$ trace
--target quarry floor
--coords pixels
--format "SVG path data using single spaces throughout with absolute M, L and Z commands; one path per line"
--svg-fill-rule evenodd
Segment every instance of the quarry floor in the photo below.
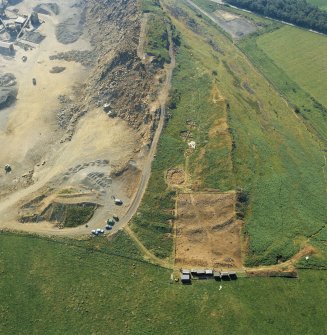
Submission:
M 77 236 L 83 234 L 90 233 L 91 228 L 103 227 L 103 220 L 113 214 L 122 215 L 127 211 L 135 186 L 132 176 L 119 178 L 111 183 L 103 184 L 101 180 L 90 180 L 90 174 L 98 174 L 103 180 L 110 180 L 111 171 L 127 164 L 133 158 L 133 163 L 142 166 L 144 156 L 142 151 L 136 158 L 135 147 L 139 140 L 139 135 L 130 128 L 125 121 L 118 119 L 110 119 L 101 107 L 90 110 L 78 121 L 74 130 L 74 135 L 70 141 L 63 141 L 66 129 L 58 128 L 57 113 L 62 108 L 58 96 L 74 97 L 78 96 L 79 86 L 87 77 L 90 70 L 79 63 L 60 60 L 49 60 L 51 55 L 72 50 L 91 50 L 87 34 L 83 34 L 76 42 L 64 44 L 57 41 L 55 29 L 57 24 L 66 21 L 72 8 L 76 1 L 53 0 L 61 9 L 58 15 L 38 15 L 42 23 L 38 30 L 46 38 L 39 44 L 29 43 L 34 49 L 26 51 L 16 46 L 14 57 L 0 55 L 0 73 L 14 73 L 18 84 L 17 100 L 14 105 L 1 111 L 0 136 L 1 146 L 0 167 L 10 164 L 13 172 L 6 174 L 2 167 L 0 174 L 0 228 L 39 233 Z M 23 224 L 17 221 L 17 210 L 20 206 L 42 194 L 53 194 L 53 190 L 60 190 L 73 187 L 82 193 L 91 188 L 93 181 L 95 185 L 91 199 L 101 205 L 102 215 L 96 213 L 88 228 L 84 226 L 60 230 L 51 223 L 45 222 Z M 15 7 L 21 13 L 30 13 L 33 7 L 43 2 L 35 0 L 25 1 L 18 3 Z M 114 207 L 113 196 L 118 196 L 125 202 L 120 208 Z M 49 73 L 54 66 L 65 67 L 62 73 Z M 99 160 L 109 162 L 108 164 L 98 164 Z M 32 84 L 32 78 L 36 78 L 36 85 Z M 23 56 L 27 57 L 26 61 L 21 60 Z M 125 182 L 128 182 L 130 187 L 126 187 Z M 82 15 L 78 12 L 73 15 Z M 99 182 L 105 186 L 100 187 Z

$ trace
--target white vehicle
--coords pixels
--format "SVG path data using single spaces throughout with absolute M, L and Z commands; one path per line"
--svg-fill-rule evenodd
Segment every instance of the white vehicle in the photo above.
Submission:
M 116 205 L 120 205 L 119 206 L 123 204 L 123 201 L 121 199 L 115 198 L 115 200 L 114 200 Z

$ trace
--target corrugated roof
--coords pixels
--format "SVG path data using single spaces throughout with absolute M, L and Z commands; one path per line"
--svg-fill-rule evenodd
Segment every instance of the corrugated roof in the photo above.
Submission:
M 17 17 L 17 19 L 15 21 L 16 23 L 23 24 L 26 22 L 27 18 L 23 17 Z

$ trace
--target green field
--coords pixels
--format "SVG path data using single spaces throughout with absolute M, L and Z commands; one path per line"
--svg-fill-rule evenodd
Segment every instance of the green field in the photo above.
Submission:
M 308 2 L 321 8 L 322 9 L 323 9 L 327 10 L 327 0 L 308 0 Z
M 261 35 L 257 40 L 257 44 L 274 62 L 280 68 L 300 86 L 317 100 L 325 106 L 327 106 L 327 97 L 326 93 L 327 87 L 327 37 L 292 27 L 286 26 L 283 28 L 268 34 Z
M 178 283 L 170 284 L 170 271 L 141 261 L 139 253 L 125 235 L 121 234 L 108 243 L 103 239 L 94 239 L 90 242 L 80 242 L 45 240 L 41 238 L 0 234 L 0 333 L 8 335 L 27 334 L 110 334 L 115 335 L 130 334 L 134 335 L 157 334 L 220 334 L 227 333 L 262 334 L 263 330 L 266 334 L 322 334 L 327 332 L 325 307 L 321 298 L 327 295 L 326 285 L 327 273 L 316 271 L 300 271 L 300 280 L 280 279 L 260 279 L 242 278 L 234 282 L 222 282 L 222 291 L 218 290 L 220 284 L 214 281 L 195 282 L 190 286 L 183 286 Z

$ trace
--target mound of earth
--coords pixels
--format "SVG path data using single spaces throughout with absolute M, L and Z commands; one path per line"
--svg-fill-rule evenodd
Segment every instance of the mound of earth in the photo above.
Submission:
M 84 15 L 81 16 L 75 15 L 71 17 L 58 24 L 56 28 L 56 36 L 58 41 L 63 44 L 70 44 L 75 42 L 82 36 L 84 28 L 84 19 L 85 21 Z
M 41 214 L 36 214 L 29 216 L 24 216 L 20 218 L 20 222 L 24 223 L 45 221 L 54 222 L 58 225 L 64 227 L 76 227 L 87 223 L 92 217 L 94 213 L 98 206 L 97 204 L 88 202 L 78 203 L 73 204 L 54 202 L 49 205 Z
M 11 104 L 15 102 L 17 94 L 16 81 L 16 79 L 14 75 L 10 73 L 6 73 L 4 74 L 0 74 L 0 109 L 2 109 L 10 106 Z
M 46 3 L 42 4 L 38 4 L 38 5 L 34 7 L 34 11 L 41 14 L 48 15 L 54 14 L 55 15 L 59 15 L 60 9 L 57 3 Z
M 169 169 L 167 173 L 167 180 L 170 185 L 182 185 L 185 181 L 185 172 L 181 169 Z
M 56 66 L 54 67 L 50 70 L 50 73 L 60 73 L 62 72 L 67 68 L 63 67 Z

